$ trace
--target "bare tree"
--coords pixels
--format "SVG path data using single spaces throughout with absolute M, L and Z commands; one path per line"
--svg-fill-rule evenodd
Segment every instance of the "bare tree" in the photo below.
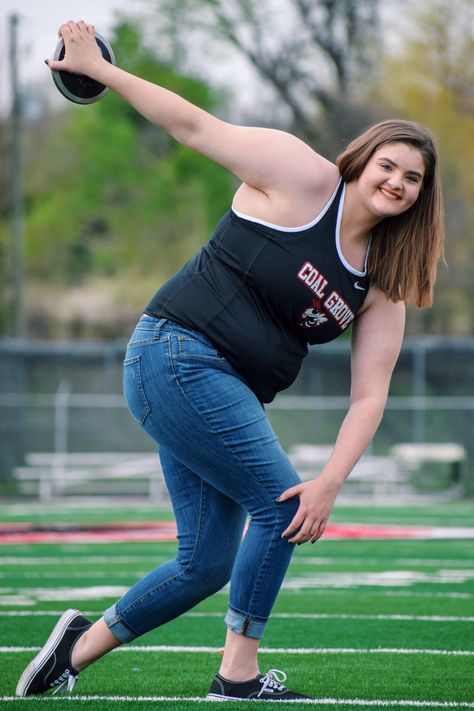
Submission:
M 321 124 L 332 125 L 335 119 L 347 123 L 347 105 L 357 104 L 355 96 L 362 77 L 366 80 L 375 64 L 378 47 L 379 10 L 380 0 L 252 0 L 154 0 L 152 6 L 159 25 L 160 44 L 163 52 L 165 38 L 168 38 L 168 50 L 174 61 L 190 58 L 195 61 L 198 48 L 210 43 L 228 55 L 231 50 L 246 58 L 266 84 L 272 87 L 278 98 L 290 112 L 292 129 L 309 140 L 321 140 Z M 355 112 L 356 123 L 366 123 L 367 114 L 360 105 Z

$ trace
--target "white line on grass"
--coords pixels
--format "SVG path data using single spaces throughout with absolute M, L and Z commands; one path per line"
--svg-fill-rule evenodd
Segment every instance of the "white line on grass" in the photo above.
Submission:
M 103 570 L 83 571 L 85 570 L 65 571 L 63 569 L 54 571 L 38 571 L 34 572 L 28 571 L 15 571 L 16 577 L 26 580 L 42 580 L 46 579 L 51 580 L 63 579 L 72 580 L 84 580 L 84 578 L 91 579 L 110 579 L 111 575 L 109 571 Z M 118 571 L 114 570 L 113 575 L 114 578 L 120 578 L 128 580 L 143 577 L 147 571 Z M 10 574 L 6 573 L 0 573 L 2 579 L 8 578 Z
M 432 573 L 428 573 L 412 570 L 389 570 L 377 572 L 330 572 L 312 573 L 308 575 L 292 576 L 283 581 L 282 589 L 286 590 L 322 588 L 341 588 L 345 587 L 358 588 L 365 586 L 388 587 L 408 587 L 419 583 L 450 584 L 456 584 L 469 582 L 474 579 L 474 570 L 468 569 L 459 570 L 453 569 L 441 569 Z
M 30 557 L 16 557 L 8 556 L 0 557 L 0 564 L 9 565 L 57 565 L 66 566 L 68 565 L 75 566 L 79 563 L 96 564 L 102 565 L 109 563 L 134 564 L 138 562 L 143 563 L 166 561 L 168 558 L 164 556 L 149 555 L 123 556 L 96 556 L 80 555 L 67 558 L 56 556 Z
M 38 602 L 51 601 L 57 601 L 98 600 L 105 596 L 99 594 L 96 587 L 94 592 L 86 588 L 76 588 L 74 594 L 69 587 L 64 594 L 58 590 L 52 590 L 48 588 L 40 595 L 33 596 L 33 590 L 28 595 L 28 589 L 23 589 L 23 594 L 12 594 L 13 590 L 0 589 L 0 606 L 20 606 L 24 607 L 35 606 Z M 425 592 L 393 590 L 379 590 L 365 592 L 365 596 L 370 595 L 393 597 L 419 598 L 462 599 L 472 599 L 473 595 L 469 593 L 459 593 Z M 311 588 L 311 595 L 331 596 L 338 595 L 349 595 L 360 594 L 359 590 L 348 587 L 344 589 L 324 588 Z M 113 595 L 109 588 L 107 597 L 118 597 L 125 592 L 128 587 L 118 588 Z M 228 596 L 227 586 L 215 594 Z M 302 592 L 302 588 L 296 588 L 297 592 Z
M 378 598 L 382 596 L 395 597 L 420 598 L 461 599 L 472 599 L 474 595 L 470 593 L 460 593 L 424 592 L 396 590 L 383 590 L 379 588 L 373 590 L 352 588 L 348 587 L 339 589 L 335 588 L 313 588 L 307 591 L 303 589 L 297 589 L 293 592 L 300 594 L 308 594 L 312 596 L 319 595 L 333 598 L 336 595 L 345 596 L 364 595 L 364 600 L 369 596 L 374 596 Z M 220 596 L 228 596 L 229 592 L 228 585 L 214 594 Z M 3 600 L 0 596 L 0 606 Z
M 334 588 L 314 588 L 306 594 L 313 596 L 317 595 L 334 597 L 335 595 L 344 596 L 358 595 L 363 593 L 364 599 L 371 595 L 378 598 L 382 596 L 392 597 L 423 598 L 458 599 L 472 599 L 474 595 L 467 592 L 436 592 L 404 590 L 359 590 L 351 588 L 344 588 L 340 589 Z M 228 595 L 227 587 L 216 593 L 216 595 Z M 299 590 L 300 593 L 304 591 Z
M 405 621 L 442 622 L 474 622 L 474 616 L 445 616 L 435 615 L 431 616 L 423 615 L 389 614 L 357 614 L 335 613 L 298 613 L 272 613 L 272 618 L 283 619 L 308 619 L 321 620 L 325 619 L 358 620 L 382 620 Z M 11 610 L 7 611 L 0 611 L 0 617 L 59 616 L 63 614 L 64 610 L 60 611 L 52 610 Z M 185 617 L 198 618 L 224 618 L 224 612 L 188 612 Z M 101 615 L 103 611 L 82 611 L 85 616 L 94 616 Z
M 399 654 L 444 655 L 469 656 L 474 655 L 474 651 L 468 650 L 415 649 L 399 648 L 268 648 L 264 647 L 259 649 L 259 653 L 284 654 L 337 654 L 341 653 L 354 654 L 383 654 L 388 653 Z M 158 652 L 162 651 L 183 652 L 189 651 L 198 652 L 220 652 L 222 648 L 212 647 L 159 646 L 132 646 L 118 648 L 117 651 L 145 651 Z
M 268 648 L 264 647 L 259 649 L 259 653 L 278 654 L 298 654 L 302 655 L 317 654 L 391 654 L 459 656 L 474 656 L 474 650 L 415 649 L 405 648 L 315 648 L 305 648 L 301 647 L 291 648 Z M 222 653 L 222 647 L 200 646 L 158 645 L 135 645 L 131 646 L 123 646 L 113 650 L 113 653 L 135 652 L 156 653 L 162 652 L 181 653 Z M 18 653 L 39 651 L 42 647 L 0 646 L 0 653 Z
M 474 596 L 470 593 L 461 593 L 453 592 L 449 593 L 437 592 L 399 591 L 391 590 L 393 591 L 374 591 L 374 594 L 378 596 L 405 597 L 417 597 L 438 598 L 461 599 L 470 599 Z M 330 595 L 339 594 L 345 594 L 352 591 L 342 591 L 332 590 Z M 313 595 L 317 593 L 322 594 L 327 591 L 320 591 L 314 590 L 310 593 Z M 365 592 L 364 595 L 370 594 L 370 592 Z
M 166 556 L 151 555 L 105 556 L 75 556 L 68 559 L 58 556 L 28 557 L 20 557 L 6 556 L 0 557 L 0 565 L 13 565 L 17 566 L 28 565 L 46 565 L 75 566 L 79 563 L 104 565 L 109 563 L 118 564 L 130 564 L 143 563 L 154 564 L 168 560 Z M 293 560 L 294 564 L 303 565 L 358 565 L 381 565 L 385 566 L 389 563 L 393 565 L 414 565 L 422 567 L 450 566 L 469 567 L 474 567 L 474 559 L 438 559 L 400 558 L 391 560 L 379 557 L 357 558 L 344 558 L 324 556 L 317 557 L 300 555 Z
M 469 582 L 474 579 L 474 570 L 467 570 L 443 569 L 429 574 L 417 571 L 400 570 L 396 571 L 345 573 L 317 573 L 306 576 L 290 577 L 282 582 L 282 590 L 296 590 L 330 588 L 358 588 L 366 586 L 386 588 L 404 588 L 421 583 L 450 584 L 457 584 Z M 36 587 L 5 589 L 0 591 L 10 595 L 14 594 L 18 595 L 19 604 L 25 604 L 24 600 L 50 601 L 69 600 L 92 600 L 107 597 L 120 597 L 128 590 L 128 586 L 112 585 L 94 585 L 90 586 L 54 588 Z
M 279 703 L 298 703 L 318 705 L 387 707 L 393 706 L 400 707 L 431 708 L 474 708 L 474 701 L 446 701 L 424 700 L 383 700 L 354 698 L 356 699 L 323 697 L 304 700 L 283 701 Z M 61 697 L 48 695 L 41 697 L 36 696 L 29 699 L 46 702 L 55 701 L 82 702 L 98 701 L 109 702 L 152 702 L 203 703 L 207 702 L 206 697 L 166 696 L 139 696 L 99 695 L 88 695 Z M 22 697 L 12 696 L 2 696 L 0 701 L 15 701 L 26 700 Z M 246 700 L 258 703 L 258 699 Z
M 372 565 L 378 565 L 386 567 L 387 565 L 400 566 L 435 567 L 441 567 L 446 566 L 474 568 L 474 560 L 470 559 L 437 559 L 403 558 L 391 559 L 379 557 L 356 558 L 344 557 L 331 557 L 321 556 L 319 557 L 300 555 L 293 558 L 292 565 L 312 565 L 316 566 L 323 565 L 359 566 Z
M 327 613 L 272 613 L 272 618 L 287 619 L 315 619 L 370 620 L 418 621 L 441 622 L 474 622 L 474 616 L 467 616 L 463 617 L 457 616 L 423 616 L 396 614 L 376 614 L 372 615 L 356 614 L 341 614 L 337 613 L 331 614 Z M 187 614 L 188 617 L 222 617 L 222 613 L 216 612 L 192 612 Z

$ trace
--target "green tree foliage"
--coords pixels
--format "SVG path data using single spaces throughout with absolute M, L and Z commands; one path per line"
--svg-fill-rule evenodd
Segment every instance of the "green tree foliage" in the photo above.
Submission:
M 411 329 L 443 333 L 474 334 L 474 283 L 473 279 L 474 247 L 474 174 L 472 167 L 474 159 L 474 5 L 471 0 L 422 0 L 410 12 L 409 29 L 397 57 L 387 57 L 384 87 L 381 92 L 383 100 L 392 105 L 394 113 L 425 123 L 437 137 L 440 153 L 447 228 L 446 254 L 447 268 L 440 267 L 434 307 L 427 311 L 411 315 Z
M 29 320 L 33 319 L 37 305 L 31 303 L 31 294 L 50 289 L 66 290 L 91 281 L 115 281 L 114 290 L 136 308 L 142 308 L 162 281 L 183 264 L 208 237 L 213 226 L 229 205 L 234 185 L 232 177 L 222 168 L 181 146 L 161 130 L 151 125 L 118 96 L 111 92 L 97 104 L 86 106 L 65 106 L 64 112 L 43 119 L 28 130 L 27 160 L 25 165 L 27 208 L 25 231 L 25 255 L 30 297 Z M 142 45 L 133 26 L 124 23 L 119 26 L 111 40 L 120 66 L 179 93 L 205 109 L 215 110 L 217 96 L 202 81 L 176 74 L 171 68 L 157 61 L 151 51 Z

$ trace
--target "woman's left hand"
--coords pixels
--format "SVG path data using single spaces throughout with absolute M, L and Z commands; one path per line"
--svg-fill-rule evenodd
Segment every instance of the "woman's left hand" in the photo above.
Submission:
M 64 24 L 60 28 L 57 35 L 63 39 L 65 46 L 65 54 L 63 60 L 47 60 L 48 67 L 55 71 L 63 71 L 78 74 L 82 74 L 94 79 L 96 67 L 106 62 L 97 44 L 95 37 L 95 30 L 94 26 L 81 20 L 78 22 L 70 21 Z
M 340 489 L 339 485 L 320 476 L 317 479 L 299 484 L 284 491 L 278 499 L 279 503 L 298 495 L 300 499 L 300 505 L 292 521 L 281 537 L 289 538 L 289 543 L 304 543 L 309 541 L 313 543 L 321 537 L 324 531 L 337 495 Z

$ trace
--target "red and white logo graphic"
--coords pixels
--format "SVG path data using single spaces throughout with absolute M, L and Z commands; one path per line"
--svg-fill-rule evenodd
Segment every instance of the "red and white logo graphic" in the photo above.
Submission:
M 323 324 L 329 320 L 321 310 L 321 302 L 314 299 L 312 301 L 313 307 L 308 308 L 303 312 L 301 316 L 300 325 L 307 328 L 311 328 L 319 326 Z

